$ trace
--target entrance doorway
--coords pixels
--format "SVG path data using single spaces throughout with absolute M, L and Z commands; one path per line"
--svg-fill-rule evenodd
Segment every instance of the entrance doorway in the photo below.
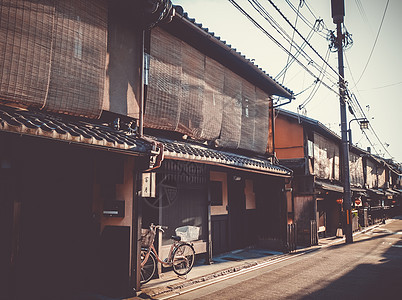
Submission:
M 231 250 L 243 248 L 247 245 L 246 232 L 246 224 L 247 220 L 246 215 L 245 186 L 245 180 L 241 176 L 235 175 L 228 175 L 228 202 L 229 224 L 229 244 Z
M 70 148 L 68 152 L 62 146 L 35 144 L 29 148 L 29 153 L 20 154 L 21 164 L 18 192 L 21 202 L 20 237 L 18 257 L 16 265 L 15 289 L 16 299 L 34 298 L 39 299 L 50 299 L 59 298 L 60 292 L 64 291 L 66 297 L 86 292 L 93 288 L 96 275 L 96 258 L 97 232 L 92 222 L 92 166 L 84 151 Z

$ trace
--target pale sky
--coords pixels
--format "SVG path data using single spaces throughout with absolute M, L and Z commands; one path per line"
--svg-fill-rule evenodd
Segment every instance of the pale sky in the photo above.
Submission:
M 345 27 L 352 36 L 353 45 L 344 52 L 345 78 L 352 93 L 354 93 L 379 139 L 370 130 L 366 131 L 372 146 L 361 132 L 357 121 L 351 121 L 353 143 L 364 149 L 370 145 L 374 154 L 378 153 L 385 158 L 392 158 L 396 161 L 402 163 L 402 136 L 401 132 L 402 104 L 398 93 L 402 88 L 402 60 L 400 56 L 402 52 L 402 42 L 399 31 L 402 27 L 402 0 L 345 0 Z M 257 28 L 227 0 L 172 0 L 173 4 L 182 6 L 189 16 L 236 49 L 264 70 L 274 78 L 288 62 L 288 54 Z M 283 84 L 296 94 L 306 90 L 295 98 L 291 104 L 286 105 L 281 108 L 297 112 L 298 107 L 311 98 L 301 112 L 307 116 L 318 120 L 335 132 L 340 134 L 340 125 L 339 96 L 334 92 L 321 85 L 314 84 L 315 78 L 295 61 L 287 71 Z M 326 38 L 328 30 L 313 33 L 302 19 L 314 24 L 316 19 L 323 19 L 326 29 L 336 31 L 336 26 L 332 21 L 330 4 L 332 0 L 304 0 L 299 8 L 300 0 L 271 0 L 288 19 L 298 30 L 306 38 L 312 34 L 309 42 L 322 58 L 326 58 L 329 43 Z M 277 24 L 301 47 L 304 42 L 285 21 L 268 0 L 234 0 L 268 32 L 289 51 L 291 45 L 251 6 L 250 2 L 259 2 Z M 306 58 L 301 55 L 296 57 L 317 77 L 320 73 L 314 66 L 320 69 L 325 64 L 307 45 L 304 49 Z M 337 74 L 327 66 L 323 82 L 337 92 Z M 362 75 L 374 45 L 387 3 L 389 1 L 383 24 L 371 57 L 366 69 Z M 330 52 L 327 61 L 337 71 L 337 53 Z M 297 18 L 289 3 L 297 10 L 302 14 Z M 309 98 L 315 88 L 319 89 L 313 96 Z M 349 112 L 348 121 L 354 118 Z M 295 47 L 290 51 L 295 54 Z M 282 83 L 283 77 L 277 80 Z M 309 65 L 311 59 L 314 63 Z

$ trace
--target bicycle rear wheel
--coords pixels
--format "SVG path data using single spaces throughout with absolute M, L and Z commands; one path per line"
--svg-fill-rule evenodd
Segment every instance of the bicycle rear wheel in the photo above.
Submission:
M 143 284 L 147 282 L 152 279 L 155 273 L 156 269 L 156 265 L 157 265 L 155 256 L 154 255 L 151 251 L 147 261 L 141 269 L 141 276 L 140 283 Z M 147 251 L 142 249 L 141 254 L 141 264 L 145 258 Z
M 184 275 L 190 272 L 193 266 L 195 257 L 195 252 L 193 248 L 190 244 L 184 243 L 186 244 L 180 244 L 175 250 L 174 249 L 172 262 L 173 270 L 178 276 Z

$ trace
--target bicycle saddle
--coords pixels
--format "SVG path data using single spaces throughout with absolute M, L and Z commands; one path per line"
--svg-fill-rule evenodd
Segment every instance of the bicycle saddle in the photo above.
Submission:
M 172 237 L 171 235 L 171 239 L 175 240 L 176 241 L 180 241 L 181 239 L 181 237 L 179 236 L 173 235 Z

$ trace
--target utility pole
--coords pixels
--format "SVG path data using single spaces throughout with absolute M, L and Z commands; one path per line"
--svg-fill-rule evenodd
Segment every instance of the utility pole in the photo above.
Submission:
M 331 0 L 332 18 L 337 27 L 337 31 L 336 42 L 338 54 L 339 84 L 340 105 L 341 123 L 341 129 L 342 145 L 341 150 L 342 164 L 343 186 L 344 190 L 343 205 L 345 217 L 344 220 L 344 227 L 346 239 L 346 243 L 353 243 L 351 212 L 351 196 L 350 181 L 349 158 L 349 146 L 347 132 L 348 134 L 347 122 L 346 105 L 344 73 L 343 54 L 343 46 L 344 36 L 342 32 L 342 25 L 345 13 L 344 4 L 344 0 Z

